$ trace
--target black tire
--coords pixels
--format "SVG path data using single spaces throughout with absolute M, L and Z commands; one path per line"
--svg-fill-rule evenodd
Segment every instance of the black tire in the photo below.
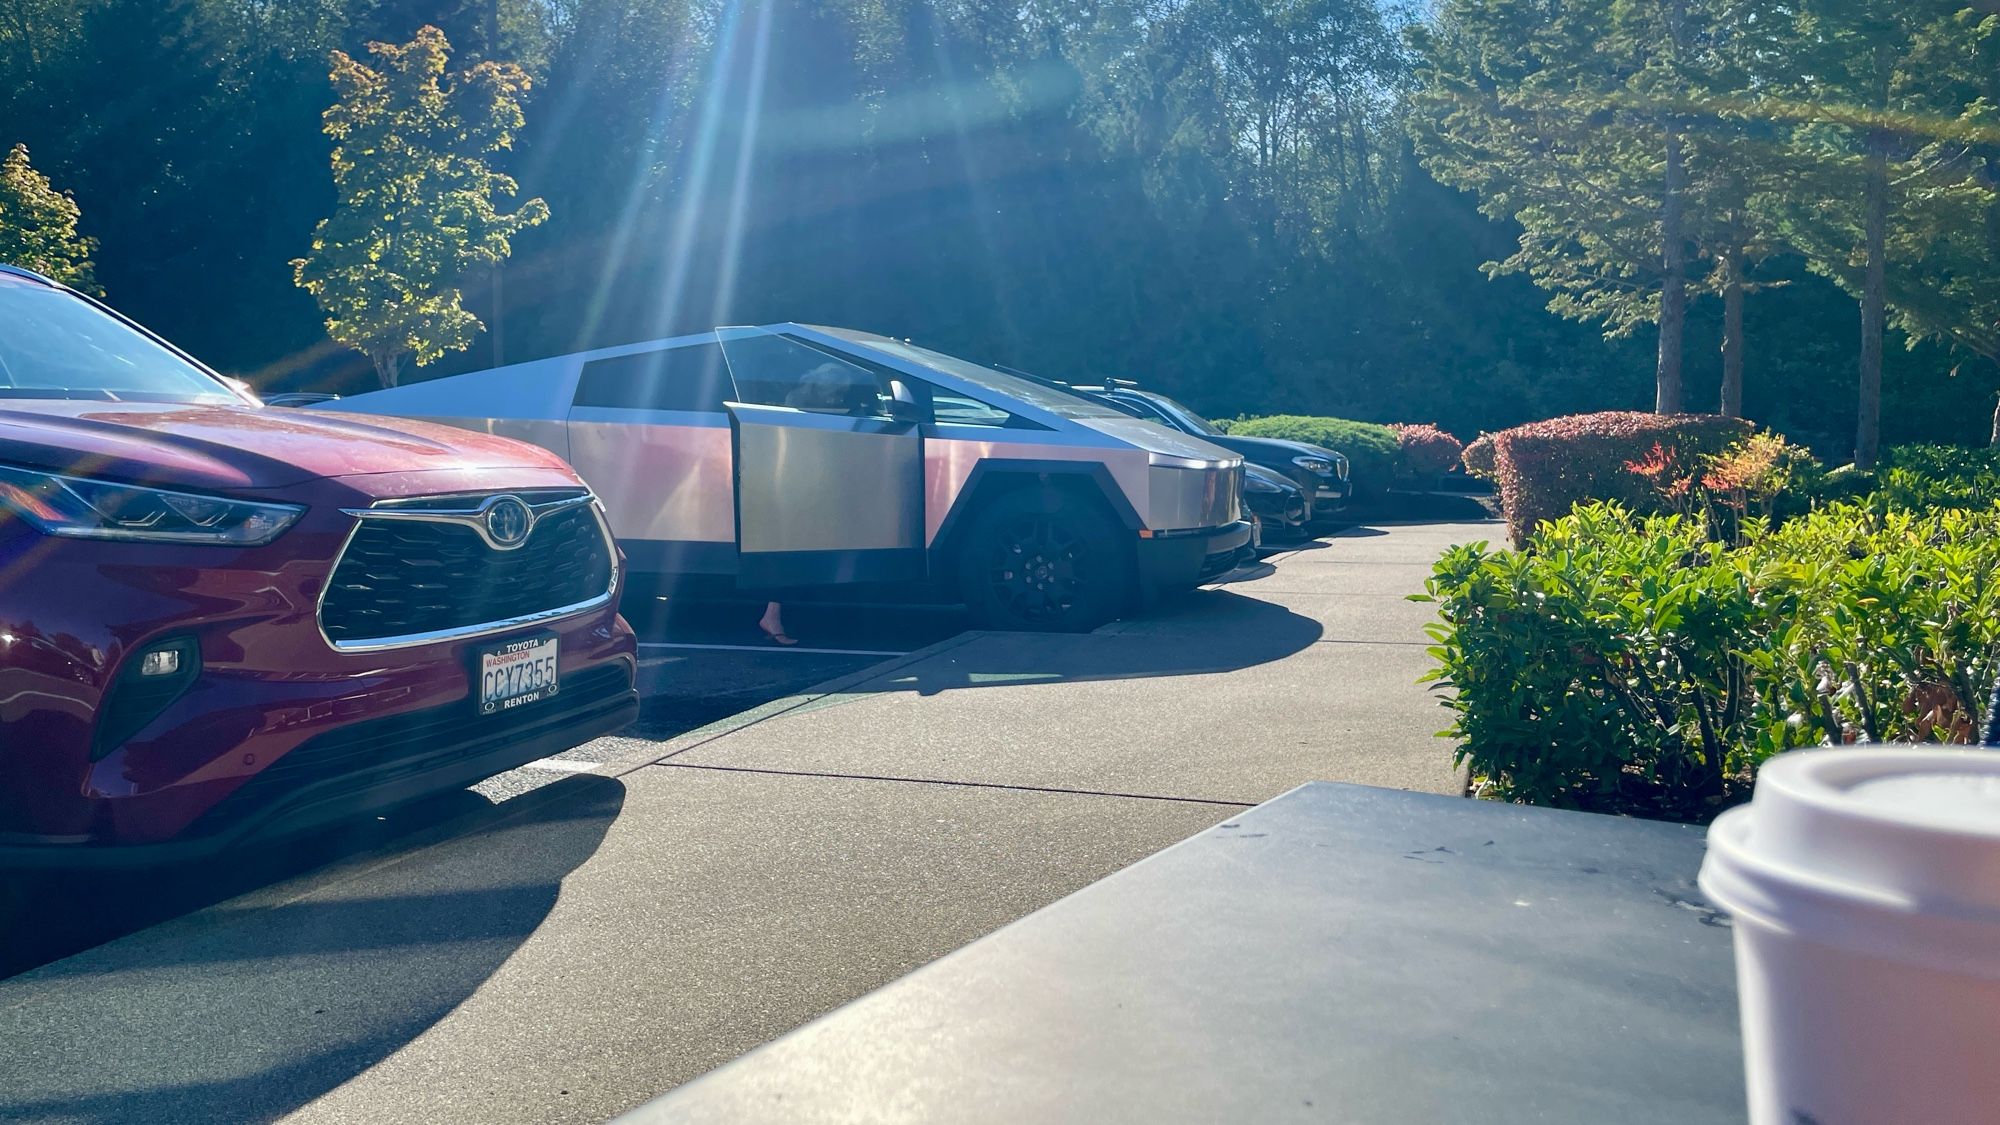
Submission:
M 1003 495 L 975 515 L 959 554 L 960 591 L 976 622 L 987 629 L 1084 633 L 1119 616 L 1131 603 L 1134 593 L 1132 549 L 1121 529 L 1096 503 L 1064 492 L 1019 491 Z

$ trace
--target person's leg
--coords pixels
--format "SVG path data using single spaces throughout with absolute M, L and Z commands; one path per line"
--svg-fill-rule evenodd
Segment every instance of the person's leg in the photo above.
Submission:
M 758 627 L 774 642 L 781 645 L 793 645 L 798 643 L 796 639 L 789 636 L 785 633 L 780 602 L 769 601 Z

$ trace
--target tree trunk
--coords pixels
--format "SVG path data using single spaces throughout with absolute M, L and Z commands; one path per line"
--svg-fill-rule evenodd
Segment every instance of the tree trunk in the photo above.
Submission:
M 493 361 L 492 366 L 497 367 L 505 366 L 505 324 L 506 310 L 503 279 L 504 261 L 497 261 L 493 264 L 491 276 L 492 314 L 490 331 Z
M 1885 244 L 1888 200 L 1886 138 L 1878 132 L 1871 133 L 1865 194 L 1865 271 L 1860 305 L 1861 325 L 1859 391 L 1854 462 L 1857 468 L 1873 469 L 1879 453 L 1885 294 Z
M 1724 271 L 1724 333 L 1722 343 L 1723 373 L 1721 387 L 1720 414 L 1731 417 L 1741 417 L 1743 413 L 1744 328 L 1743 323 L 1743 253 L 1741 248 L 1732 246 L 1724 250 L 1722 260 Z
M 1682 162 L 1682 141 L 1676 126 L 1670 125 L 1665 134 L 1665 170 L 1661 216 L 1662 264 L 1663 271 L 1656 378 L 1656 414 L 1673 414 L 1683 410 L 1682 377 L 1682 351 L 1686 304 L 1683 222 L 1685 172 Z
M 2000 448 L 2000 396 L 1996 396 L 1996 404 L 1991 427 L 1990 444 Z
M 378 352 L 371 352 L 370 356 L 383 389 L 396 387 L 398 382 L 402 357 L 402 353 Z

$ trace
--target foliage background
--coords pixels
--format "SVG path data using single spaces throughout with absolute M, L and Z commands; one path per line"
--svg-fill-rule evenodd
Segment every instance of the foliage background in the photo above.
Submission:
M 1644 327 L 1623 341 L 1554 317 L 1526 277 L 1485 278 L 1479 264 L 1512 254 L 1521 232 L 1423 171 L 1412 140 L 1413 68 L 1403 31 L 1418 15 L 1387 0 L 1032 0 L 1009 7 L 958 0 L 776 0 L 727 6 L 707 0 L 0 0 L 0 147 L 24 141 L 58 190 L 73 191 L 96 251 L 95 282 L 116 305 L 219 366 L 269 388 L 367 389 L 368 363 L 327 341 L 311 298 L 291 285 L 290 266 L 334 202 L 321 123 L 330 53 L 441 26 L 461 67 L 489 58 L 519 62 L 534 84 L 507 172 L 551 210 L 495 275 L 467 279 L 466 304 L 490 329 L 470 350 L 425 369 L 438 374 L 731 323 L 787 319 L 852 324 L 1052 375 L 1137 377 L 1212 415 L 1302 413 L 1381 421 L 1434 421 L 1463 437 L 1557 414 L 1651 406 L 1653 341 Z M 1855 306 L 1831 284 L 1782 254 L 1760 264 L 1748 311 L 1747 415 L 1839 458 L 1853 426 Z M 1983 441 L 1992 388 L 1952 371 L 1943 350 L 1889 342 L 1884 440 Z M 1720 308 L 1697 297 L 1689 319 L 1688 406 L 1712 410 L 1719 380 Z

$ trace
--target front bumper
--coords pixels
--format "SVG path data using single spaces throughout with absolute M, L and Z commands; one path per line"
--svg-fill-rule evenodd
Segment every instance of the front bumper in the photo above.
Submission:
M 1246 491 L 1244 498 L 1245 507 L 1254 513 L 1262 522 L 1264 539 L 1274 541 L 1302 535 L 1310 516 L 1310 508 L 1303 495 L 1297 492 L 1283 493 L 1255 493 Z
M 1251 541 L 1251 526 L 1247 520 L 1238 520 L 1221 526 L 1168 532 L 1155 532 L 1139 540 L 1136 554 L 1141 597 L 1149 603 L 1164 595 L 1191 588 L 1201 582 L 1227 572 L 1239 564 L 1242 551 Z
M 557 698 L 516 711 L 477 717 L 468 700 L 339 727 L 301 744 L 235 790 L 173 840 L 133 844 L 0 834 L 0 868 L 141 868 L 189 862 L 251 843 L 266 843 L 304 834 L 434 793 L 460 788 L 628 726 L 638 715 L 634 660 L 624 657 L 601 664 L 571 678 Z
M 616 727 L 587 712 L 562 738 L 542 736 L 540 704 L 514 712 L 518 733 L 474 724 L 477 648 L 505 638 L 451 637 L 383 651 L 340 651 L 322 631 L 318 605 L 355 520 L 342 510 L 402 496 L 576 486 L 568 472 L 518 470 L 498 482 L 455 470 L 319 479 L 259 496 L 304 505 L 306 517 L 269 545 L 241 548 L 46 538 L 18 521 L 0 528 L 0 675 L 0 864 L 151 863 L 205 850 L 267 831 L 234 823 L 254 821 L 248 793 L 274 806 L 270 832 L 324 822 L 303 806 L 325 804 L 335 812 L 374 807 L 469 776 L 473 780 L 567 748 Z M 521 627 L 520 633 L 553 633 L 560 642 L 560 676 L 565 689 L 613 666 L 630 686 L 636 648 L 613 598 L 591 609 Z M 296 765 L 309 748 L 428 713 L 458 716 L 425 736 L 446 758 L 434 761 L 418 746 L 396 743 L 349 761 L 344 774 L 384 794 L 332 793 Z M 193 673 L 161 692 L 136 692 L 131 673 L 143 650 L 169 646 L 193 657 Z M 582 703 L 566 691 L 548 702 L 561 714 Z M 315 787 L 310 799 L 293 794 L 291 785 Z M 242 811 L 216 820 L 223 805 Z
M 1320 516 L 1335 512 L 1345 508 L 1352 496 L 1353 488 L 1351 481 L 1340 480 L 1329 483 L 1323 482 L 1315 489 L 1313 507 L 1314 516 Z

